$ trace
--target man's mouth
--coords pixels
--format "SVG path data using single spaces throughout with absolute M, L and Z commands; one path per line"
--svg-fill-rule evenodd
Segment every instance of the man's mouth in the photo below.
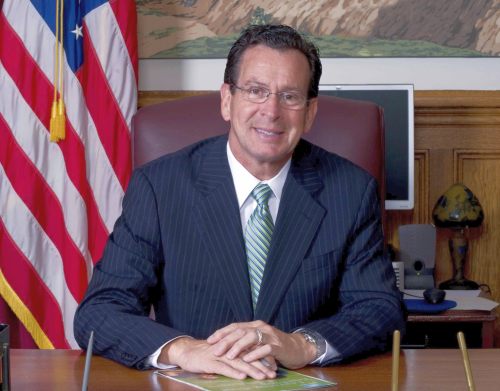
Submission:
M 273 130 L 262 128 L 258 128 L 256 127 L 255 129 L 257 133 L 261 134 L 265 136 L 277 136 L 282 133 L 281 131 L 277 130 Z

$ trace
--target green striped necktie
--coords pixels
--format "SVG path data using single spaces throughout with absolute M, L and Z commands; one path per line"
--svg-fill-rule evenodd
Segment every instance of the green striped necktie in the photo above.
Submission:
M 259 183 L 253 190 L 251 194 L 253 198 L 257 201 L 257 206 L 250 217 L 246 226 L 245 237 L 247 258 L 249 271 L 253 305 L 255 310 L 259 294 L 261 284 L 274 226 L 268 203 L 269 198 L 272 194 L 271 188 L 266 184 Z

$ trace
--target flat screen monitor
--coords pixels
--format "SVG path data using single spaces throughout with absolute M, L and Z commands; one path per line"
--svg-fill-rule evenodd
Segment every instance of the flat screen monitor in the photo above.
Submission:
M 373 102 L 383 108 L 385 125 L 385 163 L 386 189 L 385 208 L 400 210 L 413 209 L 414 205 L 414 112 L 413 85 L 403 84 L 371 84 L 357 85 L 320 85 L 320 94 L 331 95 L 343 98 Z

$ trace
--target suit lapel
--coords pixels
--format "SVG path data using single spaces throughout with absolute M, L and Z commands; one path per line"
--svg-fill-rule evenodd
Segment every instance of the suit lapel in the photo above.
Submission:
M 248 272 L 238 204 L 233 182 L 227 159 L 226 146 L 227 138 L 225 137 L 217 141 L 208 151 L 203 160 L 202 167 L 197 182 L 197 186 L 201 194 L 200 201 L 194 210 L 203 238 L 204 243 L 207 247 L 209 254 L 208 259 L 218 270 L 221 278 L 220 283 L 226 291 L 226 296 L 237 321 L 250 321 L 253 316 Z
M 324 209 L 312 196 L 323 187 L 323 183 L 314 166 L 314 161 L 303 149 L 300 144 L 292 160 L 292 165 L 285 184 L 272 241 L 257 305 L 255 318 L 271 323 L 276 312 L 291 282 L 295 276 L 320 225 L 325 213 Z

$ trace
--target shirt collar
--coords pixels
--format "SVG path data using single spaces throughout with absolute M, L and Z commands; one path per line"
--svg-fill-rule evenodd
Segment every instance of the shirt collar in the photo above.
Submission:
M 241 207 L 257 184 L 261 182 L 269 185 L 275 197 L 280 200 L 285 182 L 291 163 L 291 159 L 289 159 L 276 176 L 268 180 L 262 181 L 252 175 L 236 158 L 232 152 L 228 142 L 227 147 L 227 152 L 228 160 L 238 200 L 239 209 Z

